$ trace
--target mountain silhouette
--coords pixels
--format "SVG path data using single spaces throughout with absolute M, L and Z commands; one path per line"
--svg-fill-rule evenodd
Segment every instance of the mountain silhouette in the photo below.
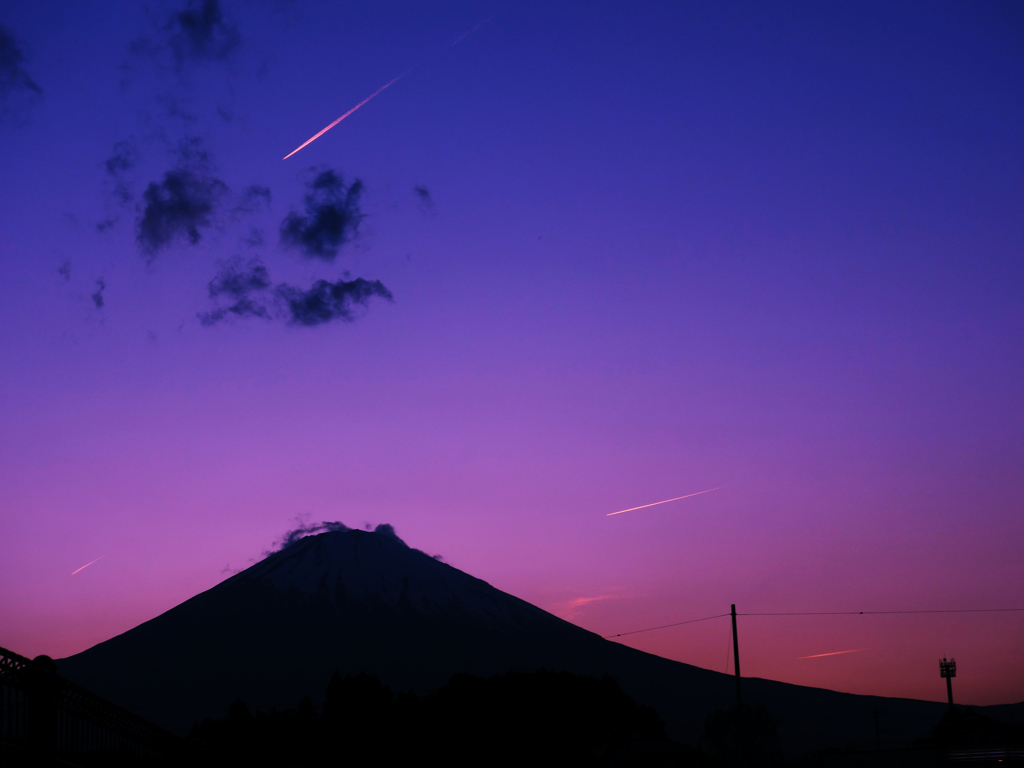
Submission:
M 294 707 L 305 695 L 320 701 L 331 674 L 372 674 L 395 690 L 427 691 L 443 686 L 455 672 L 485 675 L 544 669 L 596 676 L 611 674 L 634 700 L 657 709 L 673 737 L 695 745 L 709 713 L 733 705 L 736 686 L 731 676 L 654 656 L 601 638 L 404 544 L 387 525 L 374 531 L 334 531 L 306 537 L 140 626 L 59 662 L 60 674 L 167 728 L 182 733 L 203 717 L 221 717 L 236 698 L 261 709 Z M 850 745 L 876 747 L 875 710 L 880 710 L 883 741 L 908 745 L 929 731 L 946 709 L 942 703 L 860 696 L 745 677 L 744 702 L 764 704 L 782 721 L 780 736 L 788 752 Z

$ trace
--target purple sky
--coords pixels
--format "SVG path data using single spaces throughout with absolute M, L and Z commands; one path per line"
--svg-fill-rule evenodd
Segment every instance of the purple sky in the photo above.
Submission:
M 392 524 L 407 543 L 603 635 L 726 612 L 817 611 L 1024 607 L 1024 262 L 1024 14 L 1019 3 L 638 4 L 221 2 L 219 24 L 179 0 L 159 4 L 42 2 L 4 5 L 0 17 L 0 247 L 0 644 L 24 655 L 66 656 L 138 624 L 249 565 L 298 519 Z M 855 692 L 945 700 L 937 658 L 958 658 L 957 700 L 980 704 L 1024 700 L 1024 613 L 741 619 L 743 673 Z M 358 233 L 331 258 L 310 256 L 281 236 L 282 220 L 303 208 L 314 166 L 363 182 Z M 302 326 L 275 286 L 358 279 L 382 282 L 395 300 L 372 296 L 347 319 Z M 724 672 L 729 639 L 727 619 L 623 638 L 636 647 Z M 202 324 L 200 315 L 228 305 L 208 287 L 230 262 L 261 261 L 272 285 L 256 295 L 269 315 Z M 147 199 L 184 168 L 210 205 L 209 216 L 164 211 L 165 239 L 146 237 Z M 288 162 L 280 158 L 382 85 L 416 64 L 416 69 Z M 717 486 L 717 492 L 609 518 L 606 513 Z M 451 41 L 496 11 L 493 20 L 453 47 Z

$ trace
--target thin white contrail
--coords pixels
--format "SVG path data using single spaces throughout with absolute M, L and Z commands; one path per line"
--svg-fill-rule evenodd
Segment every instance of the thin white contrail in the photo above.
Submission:
M 75 575 L 82 570 L 97 562 L 105 557 L 104 555 L 86 564 L 74 571 L 73 571 L 71 575 Z
M 687 498 L 711 492 L 719 489 L 725 486 L 720 486 L 718 487 L 666 500 L 643 505 L 637 507 L 621 510 L 616 512 L 608 513 L 606 516 L 618 515 L 626 512 L 633 511 Z
M 379 88 L 374 92 L 327 126 L 284 157 L 282 160 L 286 160 L 322 136 L 389 87 L 413 71 L 419 65 L 415 65 Z M 477 31 L 493 19 L 497 11 L 489 17 L 456 38 L 448 47 L 452 47 Z
M 867 649 L 855 649 L 835 652 L 819 654 L 801 657 L 797 657 L 800 659 L 804 659 L 817 658 L 829 656 L 839 655 L 863 651 Z

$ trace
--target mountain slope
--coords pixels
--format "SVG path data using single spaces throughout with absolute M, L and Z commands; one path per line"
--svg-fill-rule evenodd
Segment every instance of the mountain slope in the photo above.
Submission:
M 61 674 L 179 733 L 201 717 L 221 716 L 230 702 L 238 697 L 256 707 L 292 707 L 306 694 L 318 700 L 331 673 L 372 673 L 396 690 L 425 690 L 443 685 L 454 672 L 489 674 L 545 668 L 593 675 L 612 674 L 636 700 L 657 708 L 675 737 L 695 743 L 708 712 L 732 705 L 736 691 L 732 677 L 650 655 L 605 640 L 405 545 L 384 526 L 376 532 L 338 531 L 308 537 L 138 627 L 59 662 Z M 926 733 L 943 714 L 944 704 L 859 696 L 756 679 L 744 679 L 745 701 L 766 703 L 783 721 L 783 743 L 806 748 L 852 744 L 875 747 L 874 709 L 879 708 L 884 741 L 906 743 Z

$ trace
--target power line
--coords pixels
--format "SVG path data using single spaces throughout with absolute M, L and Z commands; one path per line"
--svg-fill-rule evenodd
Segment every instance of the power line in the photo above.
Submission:
M 898 615 L 921 614 L 968 613 L 976 613 L 987 612 L 991 613 L 1002 612 L 1022 612 L 1024 608 L 996 608 L 994 609 L 949 609 L 927 610 L 881 611 L 803 612 L 748 613 L 737 613 L 741 616 L 803 616 L 826 615 Z
M 983 613 L 1024 612 L 1024 608 L 996 608 L 992 609 L 948 609 L 926 610 L 882 611 L 850 611 L 788 612 L 769 612 L 737 613 L 737 616 L 814 616 L 837 615 L 897 615 L 930 614 Z M 604 639 L 609 639 L 684 625 L 730 616 L 729 613 L 641 629 L 605 636 Z
M 670 624 L 625 632 L 603 637 L 609 639 L 622 636 L 652 631 L 660 629 L 689 624 L 730 616 L 732 614 L 726 613 L 707 617 L 679 622 Z

